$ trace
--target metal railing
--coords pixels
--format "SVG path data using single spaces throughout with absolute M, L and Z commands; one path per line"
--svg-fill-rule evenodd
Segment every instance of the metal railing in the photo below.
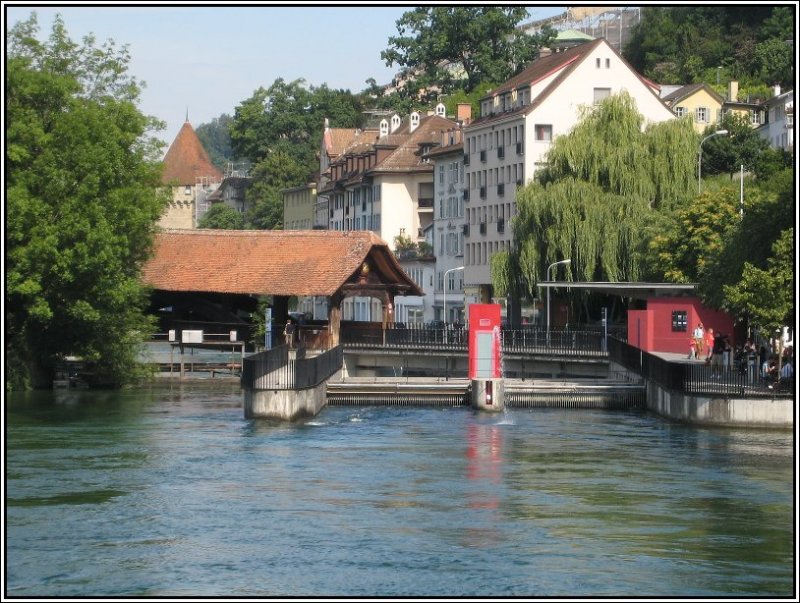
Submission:
M 380 323 L 366 323 L 350 322 L 341 330 L 340 341 L 347 349 L 381 347 L 391 349 L 422 349 L 467 352 L 468 344 L 468 331 L 463 325 L 434 326 L 418 324 L 389 323 L 385 329 Z M 564 356 L 606 356 L 605 332 L 597 329 L 575 329 L 563 328 L 547 330 L 537 326 L 526 326 L 516 329 L 503 329 L 501 333 L 502 351 L 507 354 L 536 354 Z
M 343 366 L 343 346 L 337 346 L 311 358 L 305 358 L 305 348 L 298 349 L 295 358 L 290 358 L 288 346 L 282 345 L 244 358 L 241 382 L 242 388 L 253 390 L 294 390 L 314 387 L 322 383 Z
M 733 398 L 750 397 L 792 397 L 796 388 L 794 379 L 782 380 L 761 377 L 757 370 L 749 372 L 738 367 L 723 366 L 717 367 L 703 363 L 674 362 L 642 350 L 616 338 L 609 336 L 608 347 L 609 359 L 670 391 L 715 396 L 724 396 Z

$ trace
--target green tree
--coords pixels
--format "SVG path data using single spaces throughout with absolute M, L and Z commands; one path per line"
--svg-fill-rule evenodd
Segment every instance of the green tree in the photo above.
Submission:
M 147 133 L 160 124 L 136 109 L 141 84 L 127 74 L 129 56 L 126 47 L 118 49 L 111 40 L 98 47 L 90 35 L 79 45 L 70 40 L 60 17 L 56 18 L 48 40 L 38 41 L 39 29 L 35 14 L 11 28 L 7 41 L 6 138 L 6 324 L 7 384 L 12 387 L 50 387 L 55 363 L 71 354 L 93 363 L 97 382 L 118 386 L 134 375 L 139 342 L 153 327 L 143 312 L 149 298 L 139 279 L 141 266 L 147 259 L 155 226 L 166 201 L 158 192 L 160 143 Z
M 364 117 L 360 99 L 348 91 L 331 89 L 324 85 L 317 87 L 307 87 L 302 79 L 287 82 L 279 77 L 268 89 L 260 88 L 237 107 L 230 128 L 231 143 L 235 156 L 252 161 L 251 182 L 246 194 L 251 208 L 246 221 L 252 227 L 262 229 L 280 228 L 283 220 L 282 202 L 280 189 L 303 185 L 310 181 L 314 172 L 318 170 L 318 152 L 326 117 L 333 127 L 361 127 Z
M 776 41 L 791 40 L 794 34 L 791 8 L 765 5 L 706 5 L 669 7 L 649 6 L 642 8 L 641 20 L 632 30 L 630 40 L 624 49 L 624 56 L 638 72 L 657 81 L 673 83 L 699 83 L 719 67 L 723 67 L 726 77 L 740 80 L 740 90 L 743 94 L 751 83 L 760 83 L 763 77 L 780 78 L 766 83 L 791 82 L 791 71 L 778 71 L 785 63 L 790 47 L 780 48 Z M 775 72 L 769 73 L 774 64 L 777 68 Z
M 707 136 L 716 130 L 723 129 L 728 131 L 728 136 L 716 136 L 707 140 L 702 147 L 702 174 L 727 174 L 731 176 L 740 172 L 742 164 L 747 172 L 752 171 L 758 162 L 759 158 L 769 147 L 769 142 L 752 128 L 748 116 L 734 113 L 727 113 L 722 119 L 719 125 L 709 126 L 703 135 Z
M 245 194 L 251 209 L 247 216 L 247 222 L 252 228 L 269 230 L 282 228 L 283 222 L 283 207 L 281 189 L 294 187 L 307 182 L 308 172 L 305 166 L 301 165 L 291 153 L 290 146 L 284 143 L 279 145 L 252 169 L 252 181 Z
M 772 247 L 772 256 L 767 259 L 767 268 L 761 269 L 748 262 L 744 264 L 741 278 L 735 285 L 724 285 L 725 308 L 740 316 L 745 317 L 751 325 L 766 333 L 773 333 L 784 326 L 794 324 L 795 306 L 794 296 L 795 290 L 794 272 L 795 264 L 794 229 L 790 228 L 783 231 Z
M 224 203 L 214 203 L 202 217 L 197 226 L 200 229 L 215 229 L 238 230 L 243 229 L 245 224 L 243 215 Z
M 230 137 L 230 127 L 233 120 L 232 117 L 226 114 L 222 114 L 217 118 L 213 118 L 211 122 L 206 124 L 200 124 L 195 131 L 204 148 L 207 152 L 212 163 L 222 171 L 225 172 L 229 162 L 234 162 L 235 158 Z
M 720 253 L 726 234 L 739 223 L 739 197 L 738 192 L 729 187 L 721 190 L 706 191 L 691 203 L 678 210 L 675 219 L 667 229 L 662 229 L 649 239 L 648 246 L 651 274 L 657 280 L 680 283 L 698 282 L 707 265 Z
M 359 127 L 364 122 L 360 100 L 348 91 L 330 89 L 325 85 L 317 88 L 307 86 L 301 78 L 288 83 L 279 77 L 267 90 L 260 86 L 250 98 L 237 105 L 230 129 L 231 143 L 236 157 L 249 159 L 255 164 L 261 161 L 279 145 L 288 150 L 295 160 L 306 168 L 305 178 L 318 168 L 316 155 L 324 127 L 324 121 L 327 117 L 333 127 Z
M 492 278 L 498 296 L 508 293 L 532 295 L 537 282 L 545 277 L 546 266 L 567 257 L 573 260 L 566 272 L 566 280 L 637 280 L 642 271 L 644 237 L 657 212 L 691 196 L 693 188 L 692 176 L 697 139 L 688 120 L 671 120 L 641 129 L 643 119 L 629 95 L 623 93 L 608 98 L 584 116 L 570 133 L 555 139 L 548 155 L 548 167 L 540 172 L 539 181 L 530 184 L 516 194 L 518 214 L 513 221 L 514 239 L 511 252 L 497 254 L 492 261 Z
M 705 302 L 714 307 L 720 308 L 728 306 L 724 294 L 724 287 L 733 285 L 741 279 L 744 265 L 749 263 L 759 269 L 766 270 L 771 249 L 782 232 L 793 227 L 796 214 L 794 194 L 794 170 L 788 169 L 774 175 L 767 181 L 753 183 L 749 180 L 745 185 L 743 215 L 724 231 L 720 247 L 715 254 L 706 254 L 706 261 L 703 269 L 697 271 L 700 293 Z M 727 187 L 728 205 L 732 207 L 735 203 L 738 208 L 739 186 Z
M 399 65 L 403 80 L 417 79 L 417 87 L 429 87 L 436 84 L 445 94 L 458 85 L 469 93 L 482 81 L 502 82 L 521 70 L 539 54 L 540 49 L 548 44 L 555 36 L 555 31 L 548 27 L 538 35 L 527 35 L 517 26 L 529 16 L 526 7 L 432 6 L 415 8 L 405 13 L 396 23 L 399 36 L 389 37 L 389 48 L 380 53 L 387 66 Z

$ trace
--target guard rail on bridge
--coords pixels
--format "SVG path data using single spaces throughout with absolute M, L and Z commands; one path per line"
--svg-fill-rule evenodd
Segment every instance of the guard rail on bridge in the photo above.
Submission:
M 348 323 L 347 328 L 341 330 L 340 343 L 348 349 L 375 348 L 442 351 L 454 351 L 466 354 L 468 346 L 468 332 L 464 327 L 450 326 L 437 328 L 432 326 L 391 324 L 385 329 L 380 323 Z M 501 334 L 501 346 L 504 354 L 535 354 L 561 356 L 603 356 L 607 355 L 606 340 L 606 333 L 598 329 L 575 329 L 565 328 L 548 330 L 543 328 L 531 326 L 517 329 L 502 329 Z
M 759 377 L 758 372 L 751 374 L 736 367 L 724 366 L 717 369 L 704 363 L 673 362 L 651 353 L 644 351 L 614 337 L 609 337 L 609 359 L 670 391 L 696 395 L 723 396 L 728 398 L 777 397 L 790 397 L 794 395 L 795 387 L 794 379 L 776 381 Z

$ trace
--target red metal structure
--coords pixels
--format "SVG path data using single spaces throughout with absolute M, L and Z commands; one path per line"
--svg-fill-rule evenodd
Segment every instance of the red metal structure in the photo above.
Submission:
M 497 304 L 470 304 L 469 309 L 469 379 L 474 380 L 497 379 L 502 377 L 500 349 L 501 307 Z

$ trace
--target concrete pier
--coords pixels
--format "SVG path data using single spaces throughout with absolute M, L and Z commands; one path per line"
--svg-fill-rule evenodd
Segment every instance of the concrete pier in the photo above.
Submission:
M 493 378 L 491 379 L 473 379 L 471 382 L 471 404 L 473 408 L 493 412 L 502 411 L 504 407 L 505 392 L 505 380 L 502 378 Z
M 244 390 L 244 412 L 245 418 L 263 418 L 285 420 L 291 421 L 300 418 L 314 416 L 320 412 L 326 403 L 326 382 L 314 387 L 305 389 L 291 390 Z

